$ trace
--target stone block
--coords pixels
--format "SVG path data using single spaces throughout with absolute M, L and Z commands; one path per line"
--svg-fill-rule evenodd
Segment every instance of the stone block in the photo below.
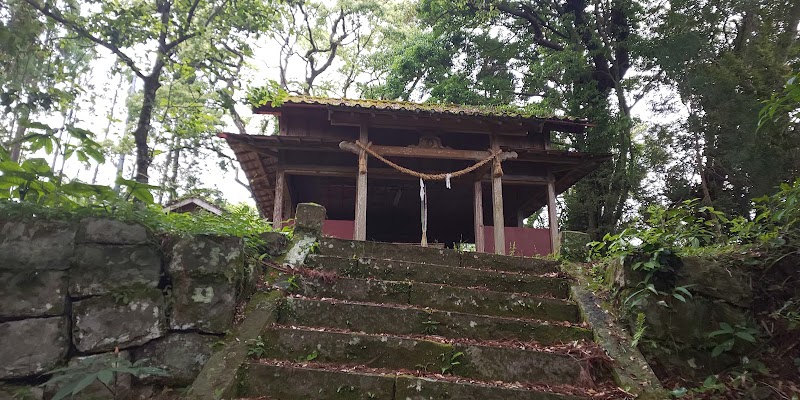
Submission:
M 161 276 L 161 256 L 158 248 L 152 245 L 92 245 L 76 245 L 74 265 L 70 274 L 70 295 L 75 296 L 100 295 L 110 293 L 125 287 L 132 286 L 154 288 L 158 286 Z
M 67 297 L 67 275 L 65 271 L 29 270 L 27 271 L 0 271 L 0 318 L 12 318 L 16 319 L 26 317 L 56 316 L 64 314 Z
M 50 318 L 38 318 L 0 323 L 0 366 L 0 379 L 31 377 L 51 370 L 66 357 L 69 346 L 69 339 L 68 324 L 65 317 L 54 317 Z
M 313 203 L 300 203 L 297 207 L 295 215 L 295 230 L 317 236 L 321 235 L 323 225 L 326 218 L 326 209 L 321 205 Z
M 671 297 L 662 298 L 654 295 L 650 295 L 642 298 L 631 313 L 630 330 L 635 332 L 635 319 L 637 314 L 641 312 L 645 314 L 647 330 L 645 332 L 645 336 L 652 339 L 670 341 L 701 346 L 706 343 L 708 334 L 719 329 L 719 324 L 725 322 L 732 326 L 747 324 L 747 310 L 736 307 L 719 300 L 708 299 L 702 296 L 695 296 L 683 303 Z M 637 289 L 628 289 L 620 293 L 621 298 L 627 298 Z M 657 303 L 662 299 L 667 306 Z
M 116 347 L 123 348 L 141 345 L 164 335 L 164 297 L 159 289 L 139 289 L 132 292 L 121 292 L 109 295 L 95 297 L 75 302 L 73 306 L 73 343 L 79 351 L 87 353 L 109 351 Z
M 752 276 L 741 265 L 725 264 L 721 262 L 698 257 L 683 257 L 684 266 L 678 271 L 678 285 L 694 285 L 688 290 L 713 298 L 720 299 L 741 307 L 750 307 L 753 300 Z
M 11 270 L 65 270 L 69 268 L 75 239 L 76 229 L 63 222 L 58 222 L 34 220 L 26 221 L 10 221 L 0 222 L 0 269 Z
M 639 270 L 633 270 L 629 262 L 620 258 L 614 258 L 609 263 L 606 272 L 606 281 L 610 283 L 615 287 L 620 289 L 627 288 L 632 288 L 639 287 L 640 285 L 645 279 L 647 275 L 646 272 Z
M 222 333 L 229 329 L 234 318 L 237 296 L 236 286 L 223 276 L 208 275 L 199 277 L 182 277 L 173 281 L 172 294 L 172 310 L 169 323 L 170 329 L 179 330 L 185 330 L 194 329 L 209 333 Z
M 267 254 L 274 257 L 285 253 L 288 249 L 289 241 L 287 235 L 277 232 L 265 232 L 258 235 L 262 242 L 259 245 L 259 251 L 264 254 Z
M 559 252 L 562 257 L 568 260 L 582 262 L 587 261 L 589 254 L 589 249 L 586 245 L 591 242 L 591 237 L 586 233 L 574 231 L 561 231 L 559 234 Z
M 212 345 L 221 338 L 217 336 L 194 333 L 173 333 L 163 338 L 152 341 L 134 351 L 134 356 L 136 360 L 146 359 L 144 365 L 160 368 L 167 372 L 168 376 L 158 376 L 144 377 L 140 380 L 146 384 L 160 384 L 173 387 L 183 387 L 191 384 L 210 357 L 212 352 Z
M 117 220 L 100 218 L 86 218 L 81 220 L 76 239 L 77 242 L 82 243 L 114 244 L 121 245 L 143 244 L 152 243 L 153 239 L 145 226 L 139 224 L 122 222 Z
M 183 238 L 178 238 L 169 248 L 167 256 L 169 260 L 167 267 L 167 272 L 174 277 L 182 275 L 196 276 L 213 274 L 218 275 L 223 275 L 232 281 L 243 272 L 244 260 L 244 247 L 243 239 L 235 237 L 204 235 L 198 235 L 193 237 Z

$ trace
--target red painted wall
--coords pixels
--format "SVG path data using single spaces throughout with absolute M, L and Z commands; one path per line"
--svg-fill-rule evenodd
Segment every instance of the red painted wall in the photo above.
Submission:
M 551 253 L 550 234 L 549 229 L 505 227 L 506 255 L 511 255 L 512 247 L 514 251 L 513 254 L 517 256 L 543 256 Z M 323 227 L 323 234 L 327 236 L 343 239 L 352 240 L 354 232 L 354 220 L 325 220 Z M 493 226 L 484 226 L 485 252 L 490 253 L 494 253 L 493 230 Z
M 353 220 L 325 220 L 323 226 L 322 230 L 324 235 L 336 238 L 343 239 L 352 240 L 354 235 L 354 224 L 355 224 Z
M 547 255 L 551 253 L 550 233 L 549 229 L 510 227 L 506 227 L 504 230 L 506 245 L 506 254 L 511 256 L 511 248 L 515 249 L 513 255 L 520 256 L 526 256 Z M 485 253 L 494 253 L 495 249 L 494 245 L 493 226 L 484 226 Z

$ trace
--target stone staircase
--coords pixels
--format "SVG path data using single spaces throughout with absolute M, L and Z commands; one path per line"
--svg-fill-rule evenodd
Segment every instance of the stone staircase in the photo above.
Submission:
M 505 399 L 542 400 L 595 398 L 620 399 L 627 396 L 612 384 L 606 355 L 592 342 L 592 332 L 582 323 L 578 306 L 569 299 L 569 281 L 559 271 L 557 262 L 551 260 L 500 256 L 412 246 L 322 238 L 317 252 L 306 259 L 308 269 L 296 290 L 279 302 L 274 323 L 260 333 L 259 359 L 248 358 L 239 369 L 237 397 L 282 400 L 307 399 L 330 400 L 357 399 L 469 399 L 484 400 Z

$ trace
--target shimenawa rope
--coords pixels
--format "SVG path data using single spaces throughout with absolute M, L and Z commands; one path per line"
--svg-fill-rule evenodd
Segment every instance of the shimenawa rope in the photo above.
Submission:
M 425 180 L 444 180 L 450 178 L 456 178 L 474 171 L 489 162 L 495 159 L 495 176 L 502 176 L 502 171 L 498 156 L 503 152 L 499 150 L 490 150 L 490 155 L 486 158 L 468 167 L 461 170 L 449 173 L 429 174 L 415 171 L 397 164 L 380 155 L 371 149 L 372 141 L 364 145 L 359 141 L 355 141 L 355 144 L 367 153 L 402 173 L 416 177 Z M 366 172 L 366 165 L 362 165 L 360 162 L 359 167 L 360 171 Z M 364 161 L 364 157 L 360 157 L 360 161 Z

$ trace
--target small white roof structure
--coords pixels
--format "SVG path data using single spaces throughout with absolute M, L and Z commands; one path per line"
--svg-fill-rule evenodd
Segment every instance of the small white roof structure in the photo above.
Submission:
M 189 197 L 167 206 L 162 209 L 167 212 L 179 212 L 183 213 L 190 212 L 194 212 L 200 209 L 216 215 L 222 215 L 223 210 L 202 199 L 195 197 Z

